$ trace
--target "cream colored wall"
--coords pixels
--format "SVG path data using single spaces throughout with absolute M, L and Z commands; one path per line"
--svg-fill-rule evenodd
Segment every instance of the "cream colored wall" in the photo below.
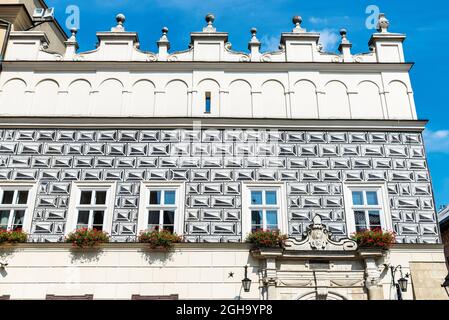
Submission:
M 109 245 L 99 254 L 70 251 L 70 245 L 48 246 L 44 245 L 26 245 L 11 251 L 0 250 L 0 262 L 8 262 L 8 266 L 0 272 L 0 295 L 10 295 L 12 299 L 45 299 L 46 294 L 65 295 L 76 295 L 93 294 L 95 299 L 130 299 L 132 294 L 149 295 L 162 295 L 179 294 L 179 299 L 235 299 L 241 294 L 242 299 L 259 299 L 258 280 L 258 262 L 249 257 L 249 247 L 245 245 L 216 248 L 204 244 L 200 246 L 191 245 L 180 247 L 169 253 L 146 250 L 144 245 Z M 250 277 L 253 281 L 250 293 L 240 292 L 244 271 L 243 267 L 249 263 Z M 234 277 L 229 277 L 230 272 L 234 273 Z
M 78 295 L 93 294 L 95 299 L 130 299 L 132 294 L 149 295 L 162 295 L 179 294 L 180 299 L 236 299 L 240 294 L 242 299 L 261 299 L 258 273 L 263 265 L 249 254 L 249 244 L 179 244 L 172 253 L 167 253 L 148 250 L 142 244 L 106 244 L 99 253 L 72 250 L 70 245 L 38 244 L 26 244 L 0 248 L 0 262 L 8 264 L 5 269 L 0 269 L 0 295 L 10 295 L 12 299 L 44 299 L 47 294 L 64 295 Z M 327 287 L 328 298 L 341 298 L 353 300 L 368 300 L 367 292 L 364 287 L 365 267 L 362 260 L 351 260 L 345 261 L 330 261 L 331 270 L 314 272 L 308 268 L 308 260 L 282 260 L 277 262 L 277 276 L 276 299 L 297 299 L 317 291 L 315 287 Z M 404 299 L 449 299 L 441 285 L 446 274 L 441 267 L 444 263 L 443 250 L 438 246 L 415 246 L 397 245 L 381 263 L 385 262 L 395 266 L 402 265 L 404 273 L 409 272 L 412 265 L 412 274 L 407 292 L 403 294 Z M 382 273 L 382 283 L 385 300 L 395 300 L 395 291 L 391 284 L 390 271 Z M 243 268 L 246 264 L 250 265 L 249 276 L 252 280 L 251 292 L 245 293 L 241 289 L 241 281 L 244 277 Z M 230 272 L 234 273 L 234 277 L 229 277 Z
M 421 250 L 417 244 L 416 249 L 407 249 L 399 247 L 391 249 L 389 263 L 394 266 L 402 265 L 404 274 L 411 273 L 411 277 L 409 280 L 409 287 L 407 292 L 403 293 L 404 299 L 438 299 L 449 300 L 449 296 L 441 286 L 447 273 L 443 268 L 445 264 L 444 252 L 442 246 L 435 248 L 430 248 L 422 247 Z M 391 286 L 391 276 L 389 270 L 385 275 L 382 281 L 385 299 L 394 299 L 395 295 L 395 290 Z M 398 272 L 396 279 L 400 276 Z M 426 279 L 424 284 L 422 279 Z

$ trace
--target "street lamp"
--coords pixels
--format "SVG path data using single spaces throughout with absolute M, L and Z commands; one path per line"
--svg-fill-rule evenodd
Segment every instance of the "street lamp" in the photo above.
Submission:
M 389 266 L 391 272 L 392 280 L 392 285 L 396 287 L 397 295 L 398 300 L 403 300 L 402 296 L 402 292 L 406 292 L 407 290 L 409 274 L 405 274 L 405 277 L 403 276 L 402 267 L 403 266 L 399 265 L 395 267 L 393 266 Z M 400 277 L 396 283 L 395 279 L 395 275 L 398 270 L 400 273 Z
M 248 278 L 247 269 L 248 269 L 248 265 L 247 265 L 244 267 L 245 271 L 245 277 L 242 281 L 242 285 L 245 293 L 250 291 L 251 283 L 251 279 Z

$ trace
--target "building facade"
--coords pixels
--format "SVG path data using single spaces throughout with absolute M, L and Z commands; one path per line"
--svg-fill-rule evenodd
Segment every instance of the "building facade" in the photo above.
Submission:
M 448 206 L 444 206 L 438 213 L 438 218 L 441 235 L 443 244 L 444 244 L 444 248 L 447 264 L 449 269 L 449 208 Z
M 125 30 L 125 16 L 117 15 L 117 24 L 106 32 L 99 32 L 97 49 L 87 52 L 77 52 L 76 29 L 65 43 L 65 53 L 52 53 L 44 49 L 50 37 L 43 31 L 11 32 L 0 77 L 0 184 L 2 229 L 23 228 L 30 236 L 27 244 L 1 249 L 0 258 L 7 263 L 0 275 L 0 295 L 13 299 L 43 299 L 58 296 L 100 299 L 160 298 L 275 299 L 396 299 L 396 293 L 388 267 L 401 265 L 403 272 L 411 274 L 405 299 L 448 299 L 440 285 L 447 275 L 422 136 L 426 122 L 417 118 L 409 72 L 413 65 L 405 61 L 402 44 L 406 36 L 389 31 L 389 21 L 381 14 L 377 32 L 371 36 L 368 53 L 353 54 L 346 30 L 341 30 L 340 54 L 323 52 L 318 33 L 305 31 L 300 17 L 293 17 L 293 31 L 282 33 L 279 51 L 261 53 L 256 29 L 252 29 L 247 52 L 233 52 L 226 32 L 216 31 L 213 14 L 206 16 L 206 25 L 201 32 L 193 32 L 188 50 L 171 53 L 167 27 L 162 30 L 157 53 L 140 51 L 138 34 Z M 78 252 L 63 242 L 66 235 L 80 227 L 99 227 L 110 234 L 113 242 L 94 252 Z M 347 237 L 357 230 L 378 227 L 396 232 L 398 244 L 388 252 L 363 250 Z M 184 236 L 185 241 L 170 252 L 154 252 L 135 242 L 139 232 L 159 225 Z M 253 251 L 244 241 L 248 233 L 257 228 L 276 228 L 289 236 L 286 249 Z M 243 266 L 249 265 L 250 292 L 242 292 Z

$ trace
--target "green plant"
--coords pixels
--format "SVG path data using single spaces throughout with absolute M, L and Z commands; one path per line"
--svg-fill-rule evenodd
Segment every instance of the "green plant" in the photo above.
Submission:
M 247 235 L 246 242 L 252 243 L 255 247 L 262 248 L 274 248 L 278 247 L 283 248 L 286 240 L 287 240 L 287 236 L 279 233 L 280 232 L 275 230 L 271 231 L 257 230 Z
M 351 238 L 357 243 L 359 247 L 364 248 L 377 248 L 381 249 L 386 250 L 392 247 L 396 242 L 396 237 L 394 232 L 390 231 L 384 231 L 378 228 L 371 230 L 368 229 L 351 234 Z
M 27 242 L 28 238 L 28 234 L 20 229 L 16 229 L 18 230 L 5 231 L 7 230 L 0 230 L 0 244 L 7 243 L 23 243 Z
M 152 230 L 150 231 L 142 231 L 139 235 L 138 242 L 143 243 L 148 243 L 151 248 L 164 247 L 162 248 L 168 249 L 172 248 L 173 244 L 182 242 L 182 237 L 177 235 L 177 234 L 167 230 Z
M 66 238 L 66 242 L 72 243 L 74 247 L 82 248 L 87 247 L 93 247 L 101 243 L 105 243 L 109 242 L 109 236 L 106 232 L 99 230 L 93 229 L 81 228 L 69 234 Z

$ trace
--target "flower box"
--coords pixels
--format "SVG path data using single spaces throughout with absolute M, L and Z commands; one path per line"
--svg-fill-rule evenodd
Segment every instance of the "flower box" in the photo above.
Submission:
M 145 243 L 149 244 L 150 248 L 156 251 L 166 251 L 170 250 L 173 246 L 173 244 L 182 242 L 183 238 L 175 233 L 167 230 L 152 230 L 150 231 L 143 231 L 139 234 L 138 241 L 140 243 Z
M 94 247 L 100 244 L 109 242 L 109 236 L 106 232 L 94 229 L 81 228 L 69 234 L 65 239 L 67 243 L 72 243 L 73 247 L 81 249 Z
M 283 248 L 287 239 L 287 236 L 279 233 L 279 231 L 271 231 L 257 230 L 247 235 L 246 241 L 253 244 L 255 248 Z
M 28 234 L 20 229 L 16 230 L 14 230 L 8 231 L 4 230 L 0 230 L 0 245 L 2 246 L 7 245 L 11 245 L 19 243 L 26 243 L 28 239 Z
M 357 232 L 352 234 L 351 237 L 358 245 L 358 247 L 364 250 L 387 250 L 393 246 L 396 242 L 395 233 L 390 231 L 384 231 L 380 229 L 374 229 L 372 230 L 365 230 Z

